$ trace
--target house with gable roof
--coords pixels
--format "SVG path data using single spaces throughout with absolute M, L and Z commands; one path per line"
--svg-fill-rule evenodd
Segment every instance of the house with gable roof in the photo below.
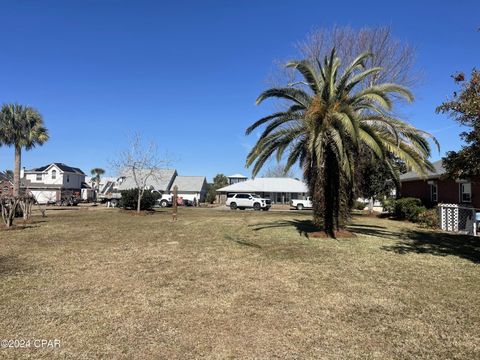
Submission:
M 42 204 L 49 203 L 57 203 L 68 197 L 72 197 L 80 198 L 82 189 L 89 187 L 85 182 L 86 175 L 81 169 L 61 163 L 51 163 L 51 164 L 28 170 L 22 169 L 21 174 L 21 189 L 25 192 L 32 194 L 38 203 Z

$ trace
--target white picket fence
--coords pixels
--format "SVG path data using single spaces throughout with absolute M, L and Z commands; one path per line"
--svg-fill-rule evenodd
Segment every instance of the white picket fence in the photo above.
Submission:
M 476 212 L 475 208 L 456 204 L 440 204 L 438 205 L 441 228 L 442 230 L 456 232 L 464 234 L 472 235 L 477 236 L 477 231 Z

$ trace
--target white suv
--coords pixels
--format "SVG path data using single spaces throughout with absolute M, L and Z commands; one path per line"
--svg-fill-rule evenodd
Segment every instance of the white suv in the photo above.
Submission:
M 243 194 L 235 194 L 227 199 L 226 204 L 230 209 L 234 210 L 238 209 L 243 210 L 247 208 L 252 208 L 255 210 L 261 210 L 268 211 L 271 206 L 271 201 L 267 199 L 264 199 L 254 194 L 245 193 Z

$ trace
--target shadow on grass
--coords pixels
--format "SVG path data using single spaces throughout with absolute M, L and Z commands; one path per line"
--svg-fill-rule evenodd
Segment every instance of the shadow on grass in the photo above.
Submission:
M 429 254 L 439 256 L 446 256 L 450 255 L 469 260 L 476 263 L 480 263 L 480 238 L 471 236 L 451 233 L 439 232 L 424 230 L 403 229 L 400 231 L 391 231 L 386 227 L 373 225 L 353 224 L 347 227 L 352 232 L 364 235 L 397 240 L 397 244 L 381 247 L 382 250 L 394 252 L 398 254 L 416 253 L 419 254 Z
M 313 224 L 311 220 L 282 220 L 280 221 L 276 221 L 268 223 L 250 225 L 254 231 L 258 231 L 266 229 L 278 228 L 289 227 L 295 227 L 298 233 L 302 236 L 309 238 L 309 233 L 319 231 L 321 230 Z
M 394 245 L 381 247 L 384 251 L 391 251 L 400 254 L 414 253 L 421 254 L 429 254 L 439 256 L 456 256 L 476 263 L 480 263 L 480 238 L 466 235 L 454 234 L 439 232 L 415 230 L 409 230 L 402 234 L 402 240 Z
M 459 257 L 476 263 L 480 263 L 480 238 L 466 235 L 453 234 L 442 232 L 403 229 L 399 231 L 391 231 L 388 227 L 375 225 L 361 224 L 352 224 L 346 227 L 350 231 L 358 235 L 364 235 L 394 240 L 398 240 L 394 245 L 384 246 L 381 249 L 385 251 L 390 251 L 399 254 L 415 253 L 422 254 L 429 254 L 439 256 L 446 256 L 450 255 Z M 279 228 L 295 227 L 300 235 L 309 238 L 309 233 L 319 231 L 310 220 L 285 220 L 267 223 L 250 225 L 254 231 L 258 231 L 266 229 Z
M 262 248 L 260 245 L 253 243 L 249 241 L 238 239 L 236 239 L 229 235 L 224 235 L 224 239 L 232 241 L 240 245 L 245 246 L 257 248 Z
M 358 235 L 364 235 L 383 238 L 394 239 L 398 239 L 402 234 L 397 231 L 390 231 L 387 227 L 374 225 L 352 224 L 347 226 L 348 230 Z

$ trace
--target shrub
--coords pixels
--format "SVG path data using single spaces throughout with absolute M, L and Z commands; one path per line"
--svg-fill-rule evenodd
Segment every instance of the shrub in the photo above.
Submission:
M 397 199 L 394 203 L 394 215 L 399 219 L 405 219 L 414 222 L 418 222 L 420 214 L 426 211 L 426 208 L 422 204 L 421 200 L 417 198 L 403 198 Z
M 122 198 L 119 205 L 125 209 L 132 209 L 136 210 L 137 206 L 138 196 L 138 189 L 130 189 L 128 190 L 121 191 Z M 149 210 L 153 208 L 156 202 L 159 197 L 158 193 L 155 193 L 147 189 L 144 193 L 140 203 L 141 210 Z
M 360 210 L 364 210 L 364 209 L 366 205 L 364 202 L 359 201 L 355 201 L 353 207 L 355 208 L 353 209 Z
M 429 209 L 419 214 L 418 218 L 418 222 L 424 227 L 433 229 L 437 229 L 440 227 L 438 209 L 434 208 L 435 209 Z
M 393 214 L 395 210 L 395 204 L 396 200 L 391 198 L 385 198 L 387 199 L 383 199 L 382 202 L 383 211 L 390 214 Z

